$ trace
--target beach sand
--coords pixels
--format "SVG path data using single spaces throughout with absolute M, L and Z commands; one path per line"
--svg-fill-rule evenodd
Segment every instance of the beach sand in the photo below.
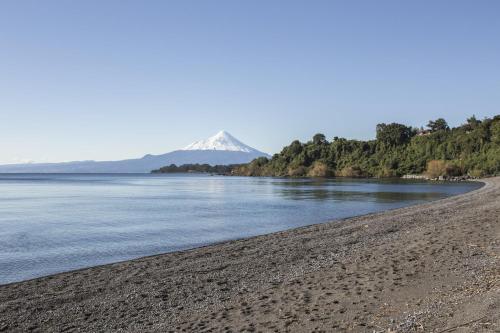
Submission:
M 481 189 L 435 202 L 240 240 L 184 251 L 91 268 L 0 286 L 0 331 L 29 331 L 52 332 L 74 331 L 177 332 L 334 332 L 339 331 L 372 332 L 500 332 L 500 178 L 489 178 Z

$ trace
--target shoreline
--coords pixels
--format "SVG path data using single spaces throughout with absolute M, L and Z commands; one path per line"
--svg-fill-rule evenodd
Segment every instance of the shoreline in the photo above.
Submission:
M 296 227 L 289 229 L 281 230 L 268 233 L 251 236 L 217 241 L 212 243 L 197 245 L 193 247 L 186 248 L 173 251 L 154 254 L 107 263 L 100 264 L 58 272 L 36 277 L 33 277 L 23 280 L 4 283 L 0 283 L 0 287 L 8 286 L 12 284 L 16 284 L 30 281 L 40 279 L 53 277 L 61 274 L 78 272 L 84 270 L 134 261 L 181 252 L 192 251 L 208 247 L 220 245 L 226 243 L 254 238 L 264 236 L 270 236 L 274 234 L 280 234 L 284 232 L 292 231 L 319 225 L 338 222 L 358 218 L 384 213 L 411 207 L 414 207 L 439 201 L 444 200 L 462 195 L 466 195 L 474 191 L 482 189 L 485 185 L 484 179 L 468 179 L 463 181 L 467 182 L 481 183 L 480 187 L 471 190 L 467 192 L 451 195 L 449 197 L 432 199 L 425 202 L 417 203 L 402 207 L 394 208 L 390 208 L 385 210 L 356 215 L 319 222 Z M 408 181 L 416 181 L 423 180 L 429 182 L 448 182 L 453 183 L 456 181 L 446 180 L 441 180 L 423 179 L 398 177 L 393 179 L 404 179 Z M 335 178 L 361 180 L 366 179 L 379 180 L 384 178 L 368 177 L 363 178 L 361 177 L 354 178 L 350 177 L 331 177 L 331 179 Z M 311 179 L 314 177 L 301 177 L 307 179 Z M 239 177 L 254 177 L 252 176 L 236 176 Z M 280 177 L 272 177 L 275 178 L 282 178 Z
M 476 190 L 432 202 L 292 229 L 254 237 L 228 241 L 191 249 L 146 257 L 0 285 L 0 331 L 24 331 L 28 329 L 46 331 L 92 331 L 96 330 L 149 331 L 264 331 L 356 331 L 365 332 L 394 330 L 401 331 L 422 330 L 427 332 L 448 328 L 483 316 L 489 327 L 479 320 L 469 324 L 477 330 L 500 329 L 500 293 L 499 254 L 500 177 L 481 180 L 485 185 Z

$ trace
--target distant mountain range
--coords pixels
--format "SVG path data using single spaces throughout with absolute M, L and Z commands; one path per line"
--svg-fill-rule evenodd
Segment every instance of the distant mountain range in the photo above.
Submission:
M 159 155 L 152 155 L 148 154 L 141 158 L 115 161 L 80 161 L 57 163 L 40 163 L 18 164 L 0 165 L 0 173 L 148 173 L 153 170 L 167 165 L 200 164 L 223 165 L 247 163 L 258 157 L 269 157 L 269 155 L 253 148 L 243 143 L 224 130 L 205 140 L 201 140 L 193 143 L 182 149 Z

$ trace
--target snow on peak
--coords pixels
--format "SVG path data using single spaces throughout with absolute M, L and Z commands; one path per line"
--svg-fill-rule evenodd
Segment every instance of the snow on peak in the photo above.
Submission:
M 238 140 L 226 131 L 220 131 L 215 135 L 205 140 L 197 141 L 193 143 L 182 149 L 183 150 L 214 150 L 229 151 L 252 152 L 258 152 L 256 149 L 252 148 Z

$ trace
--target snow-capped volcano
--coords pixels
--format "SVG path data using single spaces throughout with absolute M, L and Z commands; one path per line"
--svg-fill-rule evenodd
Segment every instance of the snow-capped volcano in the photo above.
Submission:
M 185 164 L 197 164 L 223 165 L 247 163 L 258 157 L 271 157 L 267 154 L 259 151 L 241 142 L 225 131 L 221 131 L 214 136 L 205 140 L 198 141 L 182 149 L 159 155 L 153 155 L 149 154 L 140 158 L 115 161 L 80 161 L 61 163 L 44 163 L 22 164 L 0 165 L 0 172 L 35 173 L 148 173 L 154 169 L 173 164 L 179 166 Z
M 221 131 L 216 134 L 208 139 L 197 141 L 180 150 L 208 150 L 231 151 L 236 151 L 250 153 L 260 153 L 259 151 L 243 143 L 234 137 L 229 133 L 225 131 Z

